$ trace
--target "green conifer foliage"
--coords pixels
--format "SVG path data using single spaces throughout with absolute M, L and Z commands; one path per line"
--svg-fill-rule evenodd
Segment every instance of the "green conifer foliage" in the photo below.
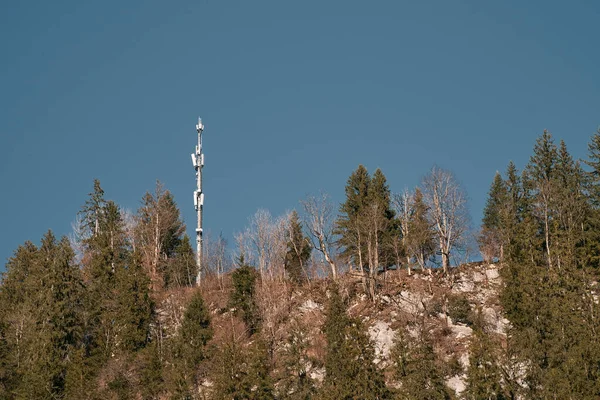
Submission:
M 371 179 L 366 169 L 363 165 L 359 165 L 357 169 L 349 177 L 345 188 L 346 200 L 340 207 L 340 216 L 336 222 L 337 227 L 336 232 L 341 235 L 338 243 L 343 249 L 342 256 L 351 260 L 358 269 L 362 269 L 367 263 L 366 257 L 365 244 L 366 236 L 361 218 L 361 215 L 368 203 L 368 189 Z
M 136 252 L 131 257 L 130 263 L 125 267 L 118 269 L 116 277 L 117 282 L 116 289 L 116 318 L 115 322 L 118 333 L 118 337 L 120 348 L 126 352 L 132 352 L 144 348 L 150 339 L 150 326 L 154 317 L 154 304 L 150 296 L 149 289 L 149 279 L 141 264 L 140 257 Z
M 448 389 L 445 385 L 442 372 L 438 362 L 432 345 L 424 332 L 421 334 L 421 338 L 415 341 L 408 340 L 408 335 L 404 332 L 400 332 L 396 339 L 394 348 L 392 350 L 392 357 L 395 367 L 395 376 L 400 385 L 399 395 L 398 398 L 408 400 L 419 400 L 423 399 L 440 400 L 449 400 L 451 397 Z
M 299 220 L 299 217 L 296 211 L 293 211 L 290 216 L 289 225 L 287 235 L 287 249 L 285 259 L 285 269 L 291 281 L 297 284 L 301 284 L 302 282 L 306 281 L 308 276 L 306 268 L 308 259 L 310 258 L 312 247 L 308 238 L 302 233 L 302 226 Z
M 502 384 L 503 379 L 501 365 L 500 363 L 501 359 L 500 348 L 492 333 L 486 331 L 483 316 L 479 310 L 473 326 L 473 336 L 471 337 L 469 351 L 469 366 L 467 371 L 465 395 L 465 399 L 470 400 L 477 400 L 481 399 L 492 400 L 502 400 L 508 398 Z
M 82 317 L 83 309 L 81 299 L 84 288 L 78 266 L 73 262 L 74 254 L 67 239 L 63 237 L 59 242 L 50 230 L 42 239 L 40 249 L 28 243 L 18 249 L 7 265 L 7 271 L 1 294 L 3 339 L 5 345 L 12 353 L 4 362 L 12 369 L 5 386 L 18 398 L 61 398 L 65 391 L 67 373 L 82 337 Z
M 528 398 L 592 398 L 600 393 L 599 353 L 591 349 L 599 346 L 598 336 L 593 333 L 599 321 L 595 314 L 598 305 L 589 299 L 592 282 L 588 255 L 590 238 L 587 233 L 593 223 L 589 205 L 594 203 L 586 198 L 585 181 L 582 170 L 569 154 L 563 142 L 557 149 L 546 131 L 537 141 L 523 181 L 522 194 L 519 199 L 515 218 L 507 218 L 504 228 L 511 236 L 508 242 L 506 265 L 503 269 L 504 287 L 500 297 L 510 324 L 509 343 L 522 365 L 526 366 L 524 376 L 515 387 L 521 386 L 522 395 Z
M 588 159 L 583 162 L 589 167 L 589 171 L 584 172 L 585 184 L 586 190 L 588 194 L 588 201 L 590 206 L 588 222 L 585 233 L 585 256 L 587 260 L 587 264 L 596 268 L 600 265 L 600 127 L 592 137 L 588 147 Z
M 182 356 L 187 360 L 190 367 L 193 368 L 197 367 L 206 356 L 205 351 L 205 347 L 208 341 L 212 338 L 213 332 L 210 323 L 209 311 L 205 305 L 201 292 L 197 291 L 194 295 L 185 312 L 180 330 L 180 335 L 182 346 Z
M 0 317 L 0 398 L 10 398 L 10 393 L 13 386 L 15 377 L 14 374 L 15 367 L 11 359 L 11 349 L 8 344 L 8 341 L 6 337 L 8 324 Z M 3 311 L 0 311 L 1 316 L 5 315 Z
M 86 231 L 86 236 L 92 236 L 97 235 L 100 231 L 100 219 L 105 202 L 104 197 L 104 191 L 101 187 L 99 179 L 94 179 L 94 188 L 93 192 L 89 193 L 89 198 L 85 203 L 80 213 L 83 217 L 83 226 Z
M 207 357 L 206 345 L 213 335 L 213 331 L 210 322 L 209 310 L 205 306 L 201 291 L 197 291 L 193 296 L 185 311 L 179 332 L 172 345 L 173 352 L 171 361 L 175 383 L 174 387 L 180 398 L 186 398 L 186 393 L 191 393 L 194 387 L 199 383 L 198 376 L 198 369 L 200 365 Z
M 590 201 L 594 208 L 596 209 L 600 208 L 600 127 L 593 136 L 588 144 L 588 160 L 583 161 L 590 169 L 586 174 L 590 192 Z
M 506 185 L 499 172 L 496 172 L 493 182 L 490 188 L 484 211 L 482 223 L 482 227 L 479 239 L 480 248 L 485 260 L 490 262 L 496 259 L 501 259 L 503 254 L 503 249 L 501 233 L 501 223 L 503 207 L 506 207 L 508 199 L 507 198 L 508 194 Z
M 391 394 L 386 387 L 382 372 L 378 370 L 374 363 L 375 354 L 374 349 L 362 324 L 358 319 L 349 317 L 342 299 L 336 286 L 331 286 L 330 291 L 330 297 L 327 309 L 326 320 L 323 328 L 327 341 L 327 352 L 325 360 L 325 376 L 319 398 L 328 399 L 384 399 L 391 398 Z
M 164 372 L 163 363 L 161 359 L 159 348 L 157 343 L 153 343 L 145 348 L 142 355 L 140 368 L 141 372 L 140 382 L 142 399 L 159 399 L 164 390 Z
M 237 314 L 241 316 L 248 330 L 248 334 L 252 335 L 258 331 L 260 324 L 260 317 L 255 295 L 256 283 L 258 274 L 254 268 L 246 264 L 243 255 L 239 260 L 239 266 L 232 274 L 232 278 L 234 289 L 231 293 L 229 301 L 229 306 L 235 309 Z
M 428 208 L 423 199 L 423 195 L 420 189 L 416 187 L 412 203 L 413 212 L 410 218 L 408 230 L 410 234 L 407 240 L 407 245 L 409 253 L 413 255 L 422 269 L 424 269 L 427 261 L 435 252 L 436 246 L 434 239 L 435 234 L 428 216 Z
M 170 288 L 192 287 L 196 284 L 197 268 L 195 255 L 188 235 L 184 235 L 180 242 L 175 248 L 172 256 L 169 261 L 169 265 L 166 269 L 164 275 L 165 287 Z
M 307 326 L 298 323 L 294 323 L 288 336 L 282 357 L 282 367 L 281 376 L 279 381 L 280 385 L 278 390 L 280 398 L 292 400 L 310 400 L 316 393 L 316 387 L 308 371 L 308 366 L 313 362 L 308 354 L 309 339 Z
M 82 209 L 84 220 L 93 219 L 97 230 L 91 233 L 84 242 L 83 273 L 86 279 L 87 290 L 84 297 L 86 312 L 84 324 L 86 328 L 86 351 L 97 360 L 94 364 L 99 366 L 109 358 L 117 348 L 119 341 L 118 335 L 120 328 L 118 323 L 120 314 L 119 304 L 124 302 L 119 299 L 120 295 L 128 296 L 126 292 L 119 290 L 124 283 L 117 281 L 128 276 L 123 272 L 131 256 L 129 245 L 120 208 L 112 201 L 96 200 L 96 191 L 87 203 L 101 204 L 98 210 L 86 206 Z M 99 188 L 99 184 L 96 180 L 97 189 L 104 193 Z
M 235 339 L 233 331 L 226 342 L 221 344 L 216 355 L 215 364 L 213 371 L 213 379 L 215 386 L 212 398 L 242 400 L 250 399 L 255 400 L 270 400 L 275 399 L 272 378 L 270 377 L 271 367 L 266 345 L 258 336 L 250 346 L 246 347 Z
M 370 296 L 374 298 L 377 284 L 376 280 L 379 267 L 387 268 L 395 262 L 392 237 L 400 235 L 399 224 L 391 207 L 389 187 L 381 170 L 377 169 L 371 178 L 364 166 L 360 165 L 349 177 L 345 190 L 346 194 L 346 201 L 340 205 L 340 215 L 336 223 L 336 231 L 340 236 L 338 243 L 343 250 L 341 255 L 348 259 L 361 272 L 366 272 L 366 278 L 363 283 Z
M 396 237 L 400 236 L 399 222 L 395 217 L 395 212 L 391 206 L 391 193 L 385 176 L 379 168 L 375 170 L 368 188 L 368 201 L 371 208 L 370 212 L 367 211 L 367 215 L 371 223 L 369 223 L 371 235 L 373 251 L 378 251 L 373 255 L 374 263 L 379 267 L 387 268 L 395 262 L 391 249 L 392 237 Z

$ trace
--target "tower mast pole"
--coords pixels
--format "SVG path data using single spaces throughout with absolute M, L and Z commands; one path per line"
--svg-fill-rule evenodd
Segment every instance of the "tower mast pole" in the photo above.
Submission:
M 204 164 L 204 155 L 202 151 L 202 135 L 204 127 L 200 118 L 199 118 L 196 127 L 198 135 L 198 142 L 195 153 L 192 154 L 192 160 L 196 173 L 197 188 L 194 192 L 194 204 L 197 215 L 196 242 L 197 248 L 196 255 L 197 273 L 196 282 L 198 286 L 201 282 L 202 268 L 203 232 L 202 223 L 204 195 L 202 188 L 202 171 Z

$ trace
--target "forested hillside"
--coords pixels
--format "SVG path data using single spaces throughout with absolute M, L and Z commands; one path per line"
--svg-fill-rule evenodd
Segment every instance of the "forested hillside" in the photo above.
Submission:
M 545 131 L 536 141 L 528 164 L 518 167 L 512 163 L 492 178 L 481 227 L 474 229 L 468 215 L 467 195 L 452 172 L 434 166 L 416 189 L 392 192 L 381 169 L 370 173 L 362 164 L 350 174 L 345 186 L 345 202 L 336 206 L 325 193 L 301 199 L 298 209 L 275 218 L 266 210 L 258 210 L 230 245 L 221 237 L 207 237 L 202 271 L 197 271 L 195 256 L 175 199 L 160 183 L 143 197 L 135 214 L 123 211 L 96 179 L 86 202 L 81 207 L 73 234 L 59 239 L 49 230 L 38 244 L 24 242 L 7 262 L 0 289 L 0 399 L 545 399 L 600 399 L 600 308 L 598 288 L 600 253 L 600 131 L 590 138 L 588 158 L 580 162 L 573 158 L 564 143 Z M 475 235 L 483 262 L 466 263 L 473 254 L 468 244 Z M 330 190 L 342 190 L 342 181 Z

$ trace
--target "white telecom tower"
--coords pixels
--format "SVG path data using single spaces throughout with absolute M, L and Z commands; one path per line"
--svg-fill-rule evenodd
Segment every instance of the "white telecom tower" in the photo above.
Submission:
M 202 134 L 204 129 L 204 125 L 199 117 L 196 127 L 198 135 L 198 142 L 195 153 L 191 155 L 194 168 L 196 172 L 197 188 L 194 192 L 194 206 L 197 213 L 196 243 L 197 245 L 197 266 L 198 270 L 197 279 L 197 283 L 199 286 L 201 280 L 202 264 L 202 247 L 203 243 L 202 238 L 203 233 L 202 224 L 202 217 L 204 198 L 204 194 L 202 190 L 202 171 L 204 164 L 204 155 L 202 151 Z

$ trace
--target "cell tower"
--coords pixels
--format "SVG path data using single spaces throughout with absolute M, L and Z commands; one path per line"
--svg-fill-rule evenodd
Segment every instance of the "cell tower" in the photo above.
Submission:
M 202 224 L 202 214 L 203 210 L 204 194 L 202 190 L 202 171 L 204 164 L 204 155 L 202 151 L 202 135 L 204 128 L 201 118 L 199 118 L 196 127 L 198 135 L 198 142 L 195 153 L 191 154 L 192 162 L 196 172 L 197 188 L 194 192 L 194 206 L 197 213 L 197 219 L 196 238 L 197 250 L 196 259 L 198 270 L 197 279 L 197 283 L 199 286 L 201 280 L 202 264 L 202 251 L 203 241 L 202 237 L 203 233 Z

